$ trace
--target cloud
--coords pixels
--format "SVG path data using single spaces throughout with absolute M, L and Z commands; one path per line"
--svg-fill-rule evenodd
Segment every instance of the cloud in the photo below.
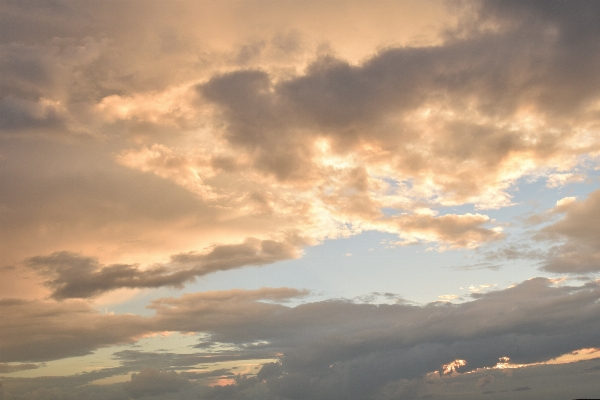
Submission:
M 273 394 L 302 399 L 358 399 L 373 395 L 393 381 L 417 379 L 432 371 L 442 372 L 449 365 L 462 365 L 465 359 L 469 370 L 496 365 L 498 357 L 508 357 L 516 363 L 547 361 L 578 349 L 600 346 L 597 335 L 600 324 L 597 307 L 600 291 L 595 281 L 579 287 L 567 286 L 556 287 L 550 279 L 536 278 L 507 289 L 471 295 L 475 300 L 456 305 L 434 303 L 422 306 L 404 304 L 367 304 L 341 300 L 333 300 L 289 306 L 284 301 L 306 295 L 303 291 L 288 288 L 207 292 L 154 300 L 151 305 L 156 315 L 144 318 L 131 315 L 103 315 L 91 310 L 85 303 L 71 301 L 58 303 L 13 301 L 1 303 L 4 322 L 0 328 L 2 362 L 52 359 L 87 353 L 101 346 L 132 341 L 144 334 L 169 331 L 202 332 L 210 335 L 210 341 L 240 349 L 194 354 L 155 353 L 126 350 L 114 355 L 122 364 L 112 374 L 149 368 L 184 371 L 210 362 L 280 357 L 280 366 L 269 365 L 260 376 L 266 389 Z M 397 387 L 392 385 L 382 393 L 394 393 L 401 390 L 402 384 Z M 233 392 L 246 390 L 242 385 L 231 388 Z M 165 379 L 169 385 L 174 376 L 171 372 Z
M 169 352 L 155 352 L 136 350 L 122 350 L 113 354 L 113 358 L 119 361 L 120 366 L 113 368 L 109 375 L 141 370 L 149 366 L 163 370 L 171 370 L 180 371 L 181 374 L 192 379 L 195 374 L 198 377 L 206 377 L 225 374 L 224 372 L 216 373 L 212 371 L 196 371 L 197 368 L 205 369 L 207 365 L 237 361 L 242 361 L 271 359 L 275 356 L 271 351 L 260 349 L 232 350 L 226 350 L 222 349 L 216 353 L 214 351 L 193 353 L 187 353 L 181 354 Z
M 123 343 L 133 343 L 143 335 L 152 331 L 145 318 L 131 314 L 125 315 L 102 315 L 87 304 L 79 301 L 58 303 L 47 301 L 34 300 L 2 299 L 0 305 L 3 322 L 0 328 L 0 362 L 44 361 L 88 354 L 100 347 Z
M 2 221 L 0 232 L 3 265 L 16 263 L 32 256 L 66 250 L 100 256 L 106 260 L 128 263 L 130 258 L 138 261 L 149 262 L 189 248 L 202 248 L 226 236 L 235 243 L 250 235 L 231 228 L 232 222 L 214 223 L 225 213 L 201 201 L 192 193 L 171 182 L 146 174 L 139 173 L 114 163 L 112 155 L 101 154 L 92 142 L 86 153 L 79 145 L 68 145 L 57 143 L 27 143 L 11 141 L 3 147 L 0 174 L 3 184 L 0 188 Z
M 539 174 L 568 178 L 582 155 L 598 150 L 597 140 L 590 134 L 598 98 L 597 84 L 583 84 L 585 77 L 592 79 L 599 63 L 588 16 L 597 13 L 595 6 L 586 6 L 586 13 L 541 4 L 505 6 L 485 2 L 471 4 L 455 14 L 470 17 L 423 47 L 383 35 L 377 51 L 356 41 L 346 43 L 364 50 L 358 58 L 346 51 L 323 51 L 303 26 L 316 26 L 303 9 L 296 16 L 278 8 L 281 18 L 291 22 L 284 28 L 268 25 L 250 40 L 243 32 L 255 32 L 241 16 L 259 12 L 225 4 L 221 29 L 209 20 L 200 29 L 191 14 L 205 21 L 204 11 L 192 4 L 158 12 L 159 2 L 145 6 L 143 16 L 124 4 L 118 14 L 102 5 L 58 5 L 47 9 L 49 17 L 30 6 L 11 5 L 6 34 L 11 38 L 0 50 L 0 66 L 7 95 L 0 100 L 6 133 L 37 131 L 53 138 L 60 131 L 63 139 L 36 146 L 18 140 L 6 151 L 3 202 L 8 211 L 2 234 L 8 264 L 36 255 L 65 250 L 99 256 L 107 263 L 151 263 L 170 254 L 206 247 L 216 233 L 220 243 L 237 243 L 247 236 L 272 237 L 282 231 L 302 231 L 312 243 L 387 225 L 385 215 L 409 215 L 398 229 L 401 241 L 440 241 L 440 248 L 474 247 L 500 237 L 500 233 L 461 218 L 416 216 L 415 209 L 472 203 L 481 209 L 512 205 L 510 189 L 521 176 Z M 378 32 L 378 24 L 361 20 L 347 25 L 314 27 L 332 32 L 353 32 L 348 26 L 368 26 Z M 339 21 L 353 18 L 325 5 L 315 7 Z M 364 13 L 384 14 L 378 5 L 362 5 Z M 577 74 L 570 73 L 568 59 L 578 59 Z M 88 139 L 70 137 L 77 131 L 91 133 Z M 34 31 L 23 30 L 15 21 L 38 28 Z M 240 31 L 225 32 L 223 26 L 245 27 Z M 85 28 L 75 22 L 75 15 L 89 22 Z M 569 18 L 583 20 L 574 26 Z
M 138 374 L 132 374 L 131 379 L 132 380 L 124 384 L 124 389 L 132 398 L 138 398 L 147 395 L 153 396 L 165 393 L 173 393 L 177 392 L 188 383 L 188 380 L 182 377 L 174 371 L 161 371 L 151 368 L 142 369 Z
M 584 80 L 562 72 L 565 56 L 574 50 L 560 39 L 573 33 L 571 23 L 558 14 L 535 13 L 533 5 L 524 16 L 514 11 L 509 23 L 505 14 L 511 9 L 485 2 L 479 9 L 479 23 L 499 24 L 500 28 L 494 33 L 481 34 L 476 23 L 460 37 L 451 37 L 441 46 L 422 48 L 387 48 L 357 66 L 329 56 L 316 60 L 301 76 L 275 81 L 268 72 L 260 70 L 241 70 L 215 76 L 197 88 L 203 97 L 218 106 L 226 123 L 222 135 L 232 145 L 253 156 L 255 168 L 271 174 L 281 181 L 313 178 L 318 172 L 317 155 L 309 142 L 325 140 L 337 156 L 352 155 L 371 168 L 383 163 L 389 164 L 388 174 L 410 181 L 421 190 L 434 192 L 439 202 L 448 203 L 474 202 L 483 207 L 498 207 L 510 204 L 510 196 L 505 191 L 517 178 L 545 168 L 569 169 L 576 157 L 597 148 L 599 144 L 562 127 L 564 118 L 577 117 L 590 122 L 595 117 L 585 112 L 588 102 L 598 98 L 598 88 L 593 85 L 584 91 L 568 91 L 569 85 L 581 86 Z M 568 107 L 548 102 L 542 93 L 563 92 L 570 103 Z M 588 76 L 600 61 L 596 56 L 587 55 L 584 74 Z M 546 67 L 539 66 L 536 59 L 544 59 Z M 562 171 L 554 176 L 576 176 Z M 539 33 L 544 31 L 556 30 L 554 35 Z M 580 45 L 594 47 L 592 40 Z M 582 125 L 581 134 L 587 129 L 587 122 Z M 589 13 L 599 13 L 593 6 Z
M 375 304 L 339 299 L 293 305 L 308 292 L 290 288 L 206 292 L 151 300 L 148 316 L 100 314 L 84 301 L 119 288 L 179 287 L 207 274 L 297 258 L 305 246 L 370 230 L 395 234 L 398 244 L 431 243 L 439 250 L 477 247 L 504 238 L 498 222 L 477 210 L 513 206 L 513 190 L 523 177 L 545 178 L 549 190 L 584 177 L 583 167 L 600 149 L 596 126 L 600 112 L 600 59 L 599 6 L 595 3 L 484 1 L 451 6 L 452 18 L 434 26 L 425 39 L 411 39 L 406 27 L 430 25 L 437 3 L 353 3 L 345 8 L 336 4 L 246 3 L 200 4 L 54 2 L 44 4 L 33 2 L 2 4 L 0 42 L 0 253 L 3 278 L 23 277 L 9 293 L 42 299 L 50 289 L 50 300 L 0 299 L 0 370 L 18 372 L 44 361 L 86 354 L 103 347 L 132 342 L 158 332 L 204 332 L 209 340 L 198 345 L 216 359 L 231 361 L 280 355 L 280 362 L 265 366 L 256 381 L 239 379 L 233 385 L 200 393 L 215 398 L 361 399 L 430 396 L 436 384 L 419 381 L 427 372 L 440 371 L 453 360 L 465 360 L 474 368 L 488 366 L 504 355 L 520 363 L 546 360 L 579 348 L 598 346 L 598 283 L 590 280 L 580 287 L 560 286 L 540 277 L 503 290 L 472 294 L 472 300 L 459 304 Z M 537 238 L 555 246 L 547 255 L 524 245 L 503 245 L 490 259 L 540 259 L 545 272 L 588 273 L 598 271 L 599 196 L 596 191 L 584 200 L 562 200 L 549 214 Z M 130 383 L 109 389 L 80 388 L 76 398 L 124 398 L 127 394 L 167 399 L 175 383 L 192 377 L 169 372 L 208 362 L 208 353 L 188 355 L 122 352 L 115 355 L 122 368 L 107 373 L 137 372 Z M 66 392 L 48 380 L 41 386 L 15 394 L 25 398 L 64 397 Z M 537 383 L 517 382 L 497 390 L 534 387 L 527 393 L 543 393 Z M 180 387 L 177 396 L 199 398 L 192 383 Z M 422 14 L 398 24 L 398 16 L 415 6 Z M 465 206 L 477 211 L 446 211 L 444 207 Z M 23 262 L 39 275 L 28 280 Z M 221 344 L 237 351 L 219 352 Z M 475 375 L 468 389 L 477 388 Z
M 476 386 L 480 387 L 484 387 L 492 383 L 493 383 L 494 379 L 492 375 L 486 375 L 486 376 L 479 378 L 476 383 Z
M 404 241 L 398 244 L 409 244 L 419 240 L 432 241 L 440 242 L 452 248 L 476 247 L 482 243 L 501 239 L 503 236 L 499 227 L 491 229 L 483 227 L 484 224 L 491 222 L 488 216 L 477 214 L 465 214 L 461 215 L 449 214 L 437 216 L 413 214 L 413 215 L 402 216 L 397 219 L 399 227 L 398 234 Z
M 496 223 L 483 214 L 451 214 L 436 216 L 434 210 L 427 213 L 422 210 L 389 217 L 383 215 L 381 209 L 386 206 L 413 208 L 404 196 L 390 195 L 390 185 L 380 177 L 373 177 L 365 167 L 334 168 L 319 178 L 323 184 L 315 186 L 285 182 L 274 182 L 248 170 L 248 157 L 231 158 L 226 152 L 221 155 L 199 151 L 195 153 L 173 149 L 160 145 L 154 145 L 150 148 L 125 152 L 118 156 L 119 162 L 142 171 L 148 171 L 175 182 L 196 194 L 205 201 L 227 207 L 229 213 L 236 213 L 241 210 L 250 215 L 277 221 L 281 226 L 302 231 L 308 240 L 320 240 L 359 232 L 363 229 L 375 229 L 396 233 L 407 243 L 422 241 L 437 242 L 448 248 L 475 247 L 483 243 L 503 238 L 499 227 L 491 228 L 483 226 Z M 230 179 L 238 174 L 244 174 L 248 181 L 244 184 L 231 185 Z
M 40 367 L 36 364 L 29 363 L 15 364 L 0 363 L 0 373 L 8 373 L 26 370 L 30 370 L 35 369 Z
M 157 315 L 150 318 L 132 314 L 103 314 L 91 307 L 89 303 L 80 300 L 52 301 L 9 299 L 0 300 L 0 311 L 3 317 L 3 323 L 0 327 L 0 363 L 39 361 L 45 361 L 89 354 L 99 348 L 118 344 L 133 343 L 145 335 L 171 331 L 193 331 L 185 327 L 186 323 L 173 314 L 177 310 L 191 317 L 202 319 L 206 325 L 197 331 L 210 331 L 214 328 L 226 324 L 235 325 L 243 320 L 250 323 L 252 319 L 272 315 L 273 311 L 285 307 L 277 303 L 308 295 L 307 291 L 285 288 L 271 289 L 266 288 L 253 291 L 236 290 L 221 292 L 208 292 L 191 295 L 184 295 L 181 299 L 166 298 L 155 300 L 150 307 L 157 310 Z M 236 359 L 235 356 L 223 355 L 223 360 Z M 260 349 L 261 357 L 270 354 L 264 349 Z M 241 355 L 238 352 L 237 357 L 247 359 L 248 355 Z M 264 303 L 260 301 L 267 301 L 275 303 Z M 194 362 L 201 362 L 201 357 Z
M 600 212 L 600 191 L 593 191 L 585 200 L 577 201 L 573 198 L 562 199 L 557 206 L 554 212 L 563 215 L 562 219 L 541 229 L 537 235 L 538 239 L 554 240 L 563 241 L 563 244 L 557 245 L 552 248 L 542 266 L 545 271 L 564 273 L 588 273 L 600 270 L 600 254 L 597 250 L 597 246 L 600 241 L 600 230 L 597 226 L 600 222 L 598 216 Z
M 299 248 L 287 242 L 249 238 L 244 243 L 235 245 L 217 245 L 202 253 L 194 252 L 171 255 L 171 265 L 154 265 L 144 269 L 136 265 L 117 264 L 109 265 L 101 265 L 97 259 L 68 252 L 57 252 L 50 255 L 33 257 L 25 263 L 46 278 L 45 284 L 53 290 L 52 297 L 58 299 L 94 297 L 106 292 L 122 288 L 155 288 L 166 286 L 180 288 L 197 277 L 220 271 L 250 266 L 259 266 L 298 257 Z
M 555 174 L 551 174 L 548 179 L 546 186 L 550 188 L 560 187 L 565 185 L 568 183 L 579 182 L 584 181 L 585 178 L 586 177 L 580 174 L 566 173 L 561 174 L 557 173 Z
M 266 382 L 276 394 L 301 398 L 362 398 L 380 386 L 397 379 L 412 379 L 434 370 L 440 370 L 452 360 L 466 360 L 470 368 L 493 366 L 501 355 L 521 362 L 548 360 L 577 348 L 597 345 L 596 332 L 599 322 L 596 317 L 597 283 L 592 283 L 579 287 L 554 287 L 550 280 L 537 278 L 508 289 L 472 295 L 476 300 L 457 305 L 442 305 L 412 306 L 404 304 L 384 305 L 356 304 L 344 301 L 332 301 L 304 304 L 291 308 L 281 305 L 252 301 L 265 295 L 251 291 L 240 291 L 191 295 L 176 299 L 167 299 L 154 302 L 157 320 L 181 331 L 202 331 L 211 333 L 214 342 L 244 344 L 261 340 L 267 342 L 267 348 L 283 352 L 281 377 L 271 373 Z M 333 387 L 337 388 L 334 396 L 331 391 Z
M 5 132 L 11 132 L 30 129 L 31 130 L 50 130 L 65 129 L 63 111 L 59 102 L 54 102 L 43 98 L 36 101 L 30 101 L 8 97 L 4 97 L 0 102 L 0 117 L 2 122 L 0 124 L 0 131 Z

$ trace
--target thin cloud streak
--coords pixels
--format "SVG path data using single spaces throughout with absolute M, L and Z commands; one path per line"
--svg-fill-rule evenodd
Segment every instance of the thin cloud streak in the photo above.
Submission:
M 156 265 L 142 270 L 138 265 L 101 265 L 97 259 L 68 252 L 59 252 L 46 256 L 38 256 L 26 260 L 27 265 L 46 278 L 45 284 L 53 290 L 51 297 L 60 300 L 71 298 L 88 298 L 98 296 L 106 292 L 122 288 L 157 288 L 165 286 L 183 288 L 184 284 L 211 273 L 249 266 L 258 266 L 299 257 L 299 249 L 290 243 L 250 238 L 242 244 L 216 246 L 204 253 L 190 252 L 171 256 L 171 265 Z M 181 268 L 187 265 L 192 265 L 192 268 Z

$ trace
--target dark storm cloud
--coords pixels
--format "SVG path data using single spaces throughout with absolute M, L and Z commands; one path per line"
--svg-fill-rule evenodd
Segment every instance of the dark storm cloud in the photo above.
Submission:
M 26 261 L 27 265 L 37 271 L 46 278 L 45 284 L 53 290 L 52 297 L 56 299 L 77 298 L 90 298 L 115 289 L 124 288 L 156 288 L 166 286 L 182 288 L 186 282 L 194 281 L 196 277 L 203 276 L 211 273 L 249 266 L 259 266 L 298 257 L 299 248 L 287 242 L 249 238 L 243 244 L 229 245 L 218 245 L 203 253 L 194 252 L 178 254 L 171 257 L 172 265 L 156 265 L 143 269 L 138 265 L 121 264 L 105 265 L 100 264 L 97 259 L 68 252 L 57 252 L 47 256 L 32 257 Z
M 590 372 L 598 361 L 594 360 L 562 365 L 542 365 L 512 370 L 490 370 L 445 377 L 441 379 L 402 379 L 388 383 L 368 399 L 377 400 L 422 399 L 428 398 L 477 400 L 482 398 L 482 394 L 495 399 L 536 399 L 540 400 L 574 398 L 595 398 L 598 391 L 597 374 Z M 80 385 L 76 387 L 64 385 L 65 380 L 58 377 L 46 378 L 20 379 L 5 379 L 0 388 L 0 393 L 4 395 L 3 399 L 14 400 L 54 400 L 58 399 L 123 400 L 130 398 L 123 389 L 126 384 L 104 385 Z M 288 393 L 290 397 L 276 394 L 270 389 L 269 384 L 261 379 L 236 375 L 234 384 L 209 388 L 197 382 L 187 381 L 175 395 L 168 392 L 145 397 L 158 400 L 171 400 L 175 398 L 183 400 L 213 399 L 226 400 L 287 400 L 299 398 L 295 392 Z M 493 381 L 483 389 L 477 382 L 486 377 L 493 377 Z M 224 372 L 221 376 L 230 377 L 226 372 L 217 370 L 215 375 Z M 263 370 L 271 367 L 273 363 L 264 365 Z M 186 373 L 179 373 L 179 377 L 186 377 Z M 531 390 L 514 390 L 526 387 Z

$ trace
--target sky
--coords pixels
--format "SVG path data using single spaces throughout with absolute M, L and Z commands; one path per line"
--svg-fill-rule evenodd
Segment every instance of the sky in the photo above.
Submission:
M 600 3 L 577 1 L 210 1 L 76 1 L 0 0 L 0 400 L 63 400 L 194 399 L 253 400 L 539 399 L 594 398 L 600 393 Z

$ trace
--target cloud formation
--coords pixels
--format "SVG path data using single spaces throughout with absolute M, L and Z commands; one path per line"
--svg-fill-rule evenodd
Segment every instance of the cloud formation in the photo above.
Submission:
M 590 277 L 600 270 L 600 191 L 596 190 L 600 115 L 600 6 L 596 3 L 473 1 L 441 7 L 439 2 L 235 3 L 137 1 L 124 3 L 40 1 L 0 2 L 0 357 L 0 374 L 10 375 L 0 387 L 1 399 L 114 398 L 377 400 L 402 398 L 509 396 L 549 397 L 548 380 L 598 389 L 593 362 L 553 369 L 543 363 L 513 376 L 493 368 L 502 356 L 516 363 L 542 363 L 578 349 L 599 348 L 599 283 Z M 174 332 L 203 336 L 192 348 L 116 348 L 108 367 L 66 377 L 16 378 L 46 373 L 59 360 Z M 449 300 L 422 305 L 399 300 L 426 269 L 425 298 Z M 381 249 L 343 248 L 338 258 L 323 256 L 345 237 L 352 246 L 372 233 Z M 580 287 L 541 277 L 514 283 L 534 274 L 579 274 Z M 325 244 L 307 258 L 270 269 L 234 270 L 300 258 L 308 246 Z M 123 302 L 117 289 L 161 289 Z M 206 292 L 183 294 L 175 292 L 199 277 Z M 128 379 L 103 388 L 89 383 L 107 379 Z M 505 260 L 520 262 L 518 271 L 506 275 Z M 354 297 L 348 301 L 320 289 L 324 287 Z M 99 312 L 110 292 L 113 311 Z M 559 195 L 556 207 L 540 212 L 530 199 L 547 208 Z M 354 298 L 363 285 L 376 295 Z M 452 295 L 460 283 L 470 295 Z M 448 272 L 461 256 L 470 260 Z M 362 256 L 390 250 L 384 258 Z M 298 275 L 280 277 L 297 266 Z M 263 285 L 289 287 L 248 290 Z M 569 394 L 555 384 L 559 396 Z
M 598 100 L 598 88 L 593 85 L 583 92 L 566 90 L 584 83 L 599 62 L 593 51 L 587 52 L 581 76 L 561 73 L 566 58 L 577 55 L 584 56 L 583 48 L 590 50 L 596 46 L 591 40 L 581 43 L 579 49 L 570 48 L 567 36 L 576 34 L 593 36 L 590 25 L 573 26 L 571 20 L 580 16 L 580 10 L 547 11 L 555 8 L 536 4 L 519 14 L 520 7 L 503 7 L 491 2 L 475 6 L 479 14 L 478 21 L 464 26 L 464 31 L 448 38 L 442 47 L 384 49 L 358 66 L 332 57 L 321 58 L 308 67 L 303 75 L 275 82 L 268 72 L 257 70 L 241 70 L 214 77 L 198 87 L 203 97 L 217 105 L 227 124 L 222 136 L 232 145 L 252 155 L 255 167 L 273 175 L 279 180 L 315 179 L 319 174 L 318 155 L 312 144 L 318 140 L 326 140 L 333 154 L 344 157 L 351 154 L 373 170 L 382 162 L 392 167 L 387 172 L 401 181 L 409 178 L 416 185 L 435 193 L 439 201 L 449 203 L 475 202 L 486 208 L 509 204 L 511 198 L 504 190 L 521 176 L 547 166 L 567 169 L 581 155 L 598 149 L 598 142 L 579 140 L 579 129 L 568 130 L 561 125 L 569 118 L 580 117 L 583 131 L 594 118 L 587 110 L 590 103 Z M 501 25 L 495 33 L 481 34 L 478 27 L 485 23 Z M 564 93 L 560 101 L 549 102 L 544 93 Z M 594 7 L 589 7 L 589 14 L 599 13 Z M 543 68 L 537 59 L 544 59 Z M 510 23 L 505 22 L 510 11 Z
M 46 256 L 39 256 L 28 259 L 26 264 L 46 278 L 45 284 L 53 290 L 52 297 L 59 300 L 70 298 L 87 298 L 94 297 L 106 292 L 122 288 L 155 288 L 166 286 L 181 288 L 186 283 L 192 281 L 197 277 L 220 271 L 249 266 L 259 266 L 297 257 L 299 256 L 299 248 L 287 242 L 278 242 L 271 240 L 261 240 L 250 238 L 241 244 L 216 246 L 203 253 L 194 252 L 171 255 L 171 265 L 157 265 L 144 269 L 136 265 L 115 264 L 111 265 L 101 265 L 97 259 L 68 252 L 59 252 Z
M 165 393 L 174 393 L 179 391 L 188 383 L 187 379 L 181 377 L 174 371 L 161 371 L 151 368 L 147 368 L 142 370 L 137 374 L 132 374 L 131 379 L 132 380 L 124 384 L 124 389 L 132 398 L 138 398 L 147 395 L 153 396 Z
M 133 314 L 123 315 L 103 315 L 83 302 L 66 302 L 60 303 L 36 300 L 2 299 L 0 303 L 0 308 L 3 318 L 3 322 L 0 328 L 0 362 L 44 361 L 88 354 L 100 347 L 122 343 L 133 343 L 142 336 L 152 331 L 145 318 Z
M 568 199 L 559 203 L 553 213 L 563 214 L 562 219 L 542 229 L 537 236 L 542 239 L 547 239 L 563 241 L 563 244 L 554 246 L 542 267 L 546 271 L 561 273 L 586 273 L 600 271 L 600 252 L 598 252 L 598 244 L 600 240 L 599 218 L 600 212 L 600 191 L 593 191 L 585 200 L 579 201 Z
M 21 159 L 41 160 L 38 153 L 24 143 L 11 144 L 13 155 L 4 155 L 7 175 L 3 205 L 7 207 L 6 250 L 11 264 L 36 255 L 65 250 L 99 256 L 98 247 L 107 248 L 106 262 L 130 264 L 154 250 L 155 257 L 206 247 L 213 233 L 237 243 L 245 237 L 269 237 L 300 230 L 313 242 L 354 234 L 369 229 L 392 231 L 403 241 L 439 241 L 439 248 L 473 248 L 501 236 L 491 230 L 412 230 L 412 226 L 441 225 L 452 218 L 441 215 L 435 222 L 417 209 L 472 204 L 481 209 L 512 205 L 512 189 L 519 178 L 536 174 L 546 175 L 550 186 L 582 175 L 572 170 L 586 154 L 596 154 L 599 144 L 592 134 L 600 94 L 594 76 L 598 63 L 595 27 L 588 18 L 599 13 L 595 6 L 573 7 L 541 3 L 499 5 L 495 2 L 475 2 L 451 9 L 459 22 L 431 37 L 427 45 L 391 43 L 353 58 L 310 40 L 308 31 L 272 29 L 256 39 L 221 43 L 204 43 L 187 16 L 199 11 L 191 5 L 160 11 L 166 21 L 178 21 L 179 31 L 168 27 L 154 31 L 158 2 L 146 6 L 144 16 L 131 17 L 126 25 L 119 22 L 133 11 L 125 5 L 118 17 L 101 5 L 60 5 L 45 11 L 56 24 L 48 24 L 34 6 L 6 5 L 13 20 L 33 20 L 39 29 L 27 32 L 6 20 L 8 42 L 0 49 L 5 94 L 0 103 L 4 134 L 14 137 L 19 131 L 52 137 L 53 150 L 37 168 L 56 172 L 32 175 Z M 60 143 L 83 133 L 90 135 L 87 152 L 99 164 L 77 162 L 76 150 Z M 62 13 L 82 16 L 96 15 L 86 31 Z M 421 220 L 390 228 L 389 214 Z M 172 239 L 158 245 L 147 232 L 157 229 Z M 27 188 L 14 182 L 14 176 L 35 183 Z M 146 199 L 169 203 L 155 210 Z M 34 231 L 38 240 L 24 240 Z M 31 242 L 25 249 L 13 242 Z M 40 233 L 52 228 L 50 239 Z M 324 15 L 334 11 L 322 5 Z M 205 45 L 198 51 L 194 39 Z M 100 32 L 112 32 L 109 40 Z
M 252 385 L 262 381 L 271 394 L 286 398 L 335 399 L 351 399 L 380 394 L 400 392 L 408 388 L 385 386 L 394 382 L 417 379 L 432 371 L 438 371 L 438 377 L 456 360 L 465 360 L 469 369 L 495 366 L 499 357 L 508 357 L 516 364 L 546 361 L 578 349 L 600 346 L 597 337 L 599 288 L 595 281 L 579 287 L 566 286 L 556 287 L 550 279 L 536 278 L 508 289 L 472 295 L 474 299 L 463 304 L 433 303 L 422 306 L 403 304 L 381 305 L 335 300 L 303 304 L 291 307 L 280 302 L 306 295 L 301 291 L 287 288 L 196 293 L 177 298 L 165 298 L 154 301 L 151 307 L 157 313 L 150 317 L 99 314 L 80 303 L 3 302 L 2 307 L 5 322 L 0 329 L 2 361 L 47 360 L 85 353 L 102 346 L 133 341 L 145 334 L 165 331 L 202 332 L 210 334 L 210 342 L 239 347 L 239 351 L 195 354 L 148 353 L 141 351 L 122 351 L 114 355 L 122 361 L 122 366 L 106 373 L 111 374 L 155 368 L 137 375 L 124 388 L 132 396 L 171 391 L 177 387 L 183 390 L 184 371 L 208 363 L 230 360 L 243 360 L 280 356 L 280 364 L 267 364 Z M 248 387 L 241 384 L 232 388 L 232 395 Z M 491 385 L 493 380 L 487 378 L 476 385 Z M 410 392 L 422 393 L 417 384 Z M 180 373 L 163 371 L 177 369 Z
M 82 304 L 4 303 L 2 310 L 6 318 L 1 331 L 3 345 L 0 352 L 3 361 L 19 361 L 49 359 L 84 353 L 100 346 L 134 340 L 142 334 L 167 330 L 208 333 L 213 343 L 227 343 L 246 349 L 238 354 L 193 355 L 147 354 L 140 352 L 120 352 L 119 357 L 131 368 L 141 368 L 145 365 L 162 365 L 166 368 L 190 368 L 207 361 L 256 358 L 283 353 L 280 367 L 269 366 L 259 375 L 273 393 L 286 397 L 320 399 L 364 398 L 388 383 L 403 379 L 414 379 L 436 370 L 441 374 L 453 360 L 466 360 L 469 369 L 495 366 L 499 357 L 509 357 L 515 364 L 545 361 L 578 349 L 600 346 L 596 335 L 600 322 L 597 309 L 600 292 L 595 282 L 578 287 L 556 287 L 550 279 L 535 278 L 508 289 L 472 295 L 475 299 L 462 304 L 433 303 L 423 306 L 362 304 L 339 300 L 302 304 L 291 308 L 278 302 L 304 295 L 301 291 L 286 288 L 249 291 L 239 290 L 191 294 L 178 298 L 166 298 L 153 301 L 154 316 L 145 318 L 128 315 L 102 315 L 85 308 Z M 134 395 L 163 390 L 179 379 L 175 374 L 155 371 L 141 374 L 143 378 L 158 374 L 170 384 L 154 388 L 151 379 L 128 384 Z M 88 332 L 83 342 L 72 337 L 75 330 Z M 32 323 L 37 327 L 35 336 L 30 335 Z M 29 338 L 26 347 L 22 346 L 24 337 Z M 142 385 L 148 381 L 152 389 Z

